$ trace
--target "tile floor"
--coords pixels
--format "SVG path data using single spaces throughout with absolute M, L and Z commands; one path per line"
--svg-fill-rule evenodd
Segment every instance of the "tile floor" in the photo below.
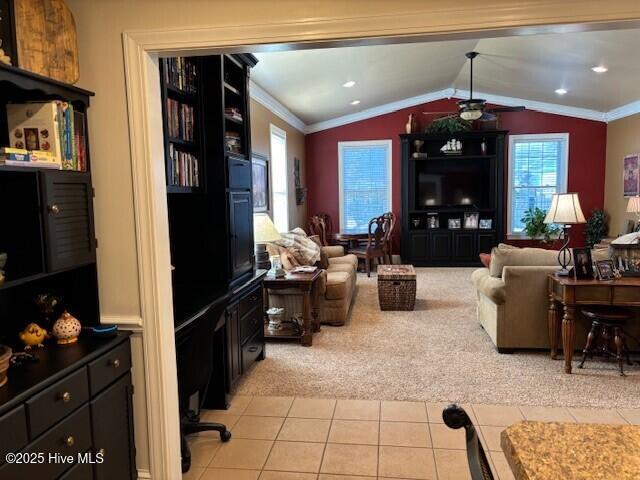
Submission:
M 435 403 L 360 400 L 309 399 L 305 398 L 236 396 L 227 411 L 210 410 L 201 412 L 202 421 L 221 421 L 232 431 L 232 440 L 224 445 L 213 431 L 191 436 L 192 467 L 183 480 L 369 480 L 402 479 L 425 480 L 462 480 L 469 479 L 463 431 L 451 430 L 442 423 L 441 414 L 445 404 Z M 491 405 L 464 405 L 465 409 L 478 427 L 497 480 L 512 480 L 513 476 L 500 447 L 500 432 L 508 425 L 523 420 L 617 423 L 640 424 L 640 410 L 596 410 L 580 408 L 510 407 Z

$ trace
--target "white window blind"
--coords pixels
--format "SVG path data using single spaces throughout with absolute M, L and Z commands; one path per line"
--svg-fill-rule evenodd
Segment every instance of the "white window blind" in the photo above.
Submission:
M 347 233 L 367 233 L 369 220 L 391 210 L 391 140 L 375 140 L 373 141 L 339 142 L 338 146 L 339 160 L 340 226 L 341 231 Z
M 524 231 L 524 225 L 521 221 L 527 210 L 537 207 L 546 212 L 550 205 L 553 194 L 566 192 L 567 184 L 568 143 L 568 134 L 513 135 L 509 136 L 509 155 L 508 234 L 515 236 L 522 236 Z
M 287 163 L 286 132 L 271 124 L 271 134 L 270 143 L 271 157 L 272 199 L 273 221 L 276 228 L 279 232 L 289 232 L 289 226 L 288 186 Z

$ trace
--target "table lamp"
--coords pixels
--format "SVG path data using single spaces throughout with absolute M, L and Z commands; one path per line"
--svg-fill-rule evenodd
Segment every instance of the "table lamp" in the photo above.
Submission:
M 567 276 L 569 273 L 568 266 L 571 261 L 571 252 L 568 246 L 570 241 L 569 230 L 572 224 L 582 224 L 587 222 L 582 211 L 577 193 L 553 194 L 551 205 L 547 214 L 544 220 L 544 224 L 558 224 L 562 226 L 562 236 L 564 239 L 564 243 L 558 254 L 558 261 L 562 269 L 555 273 L 558 276 Z
M 269 259 L 269 255 L 266 248 L 267 243 L 278 241 L 282 238 L 269 216 L 265 213 L 254 213 L 254 234 L 255 250 L 256 264 L 257 268 L 269 270 L 271 267 L 271 263 Z
M 640 224 L 640 196 L 633 196 L 635 197 L 630 197 L 627 206 L 626 212 L 631 213 L 635 213 L 638 217 L 638 221 Z

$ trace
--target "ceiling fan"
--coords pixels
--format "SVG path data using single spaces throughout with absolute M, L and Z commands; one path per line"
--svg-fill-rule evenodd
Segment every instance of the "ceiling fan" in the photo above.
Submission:
M 498 118 L 494 113 L 513 112 L 525 110 L 525 106 L 499 107 L 486 109 L 486 99 L 473 98 L 473 64 L 474 60 L 480 53 L 473 51 L 464 54 L 470 61 L 470 98 L 466 100 L 457 101 L 458 109 L 458 113 L 459 117 L 466 121 L 494 121 Z M 457 112 L 422 112 L 427 115 L 448 114 L 452 116 Z

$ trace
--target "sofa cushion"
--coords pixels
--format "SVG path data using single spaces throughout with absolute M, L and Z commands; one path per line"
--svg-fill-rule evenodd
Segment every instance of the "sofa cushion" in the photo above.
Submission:
M 352 283 L 352 273 L 332 270 L 327 271 L 326 283 L 325 298 L 328 300 L 333 300 L 345 298 L 350 294 Z
M 331 246 L 324 246 L 320 249 L 326 253 L 329 258 L 341 257 L 345 256 L 345 252 L 343 247 L 339 245 L 335 245 Z
M 347 264 L 352 266 L 355 272 L 357 271 L 358 263 L 358 258 L 354 255 L 348 254 L 340 257 L 329 258 L 329 265 L 338 264 Z
M 558 263 L 557 259 L 558 251 L 539 248 L 519 248 L 507 245 L 502 244 L 492 249 L 489 270 L 491 276 L 497 278 L 502 277 L 503 266 L 554 266 Z
M 332 263 L 326 268 L 327 272 L 337 271 L 341 272 L 345 272 L 351 274 L 355 274 L 355 272 L 352 265 L 348 263 Z
M 485 268 L 475 270 L 472 274 L 472 281 L 476 289 L 496 304 L 504 304 L 506 299 L 505 290 L 505 284 L 502 279 L 494 277 L 490 275 L 489 269 Z

